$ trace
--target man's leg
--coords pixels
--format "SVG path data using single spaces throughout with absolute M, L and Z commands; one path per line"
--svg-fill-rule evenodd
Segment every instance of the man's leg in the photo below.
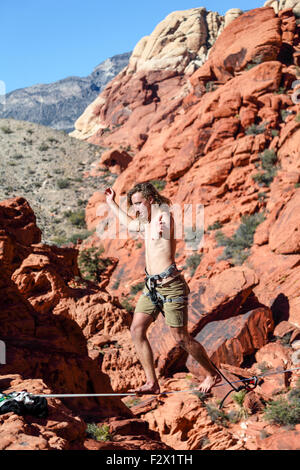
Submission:
M 139 392 L 150 393 L 159 393 L 160 390 L 154 367 L 153 355 L 152 350 L 146 335 L 147 330 L 154 318 L 151 315 L 140 312 L 135 312 L 130 330 L 137 354 L 140 361 L 145 372 L 146 378 L 146 384 L 139 389 Z
M 181 327 L 170 327 L 171 334 L 179 346 L 180 346 L 186 351 L 204 368 L 206 372 L 206 376 L 203 382 L 199 385 L 199 390 L 205 393 L 209 392 L 214 385 L 222 379 L 211 363 L 207 354 L 205 350 L 202 345 L 198 342 L 189 334 L 187 330 L 187 326 L 183 326 Z

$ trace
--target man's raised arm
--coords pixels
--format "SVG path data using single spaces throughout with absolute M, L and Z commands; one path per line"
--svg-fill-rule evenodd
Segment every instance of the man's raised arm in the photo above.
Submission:
M 109 206 L 113 212 L 119 219 L 123 226 L 128 227 L 127 228 L 129 232 L 135 232 L 142 231 L 142 224 L 140 224 L 140 222 L 138 218 L 133 218 L 129 216 L 126 212 L 122 210 L 114 200 L 115 196 L 115 192 L 112 188 L 108 188 L 105 190 L 106 200 L 106 201 Z

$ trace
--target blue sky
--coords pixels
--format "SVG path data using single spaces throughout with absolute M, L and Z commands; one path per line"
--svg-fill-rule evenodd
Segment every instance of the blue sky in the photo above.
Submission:
M 229 8 L 239 8 L 246 10 L 263 6 L 264 0 L 218 0 L 214 1 L 208 0 L 191 1 L 187 0 L 152 0 L 151 3 L 134 0 L 121 1 L 115 0 L 13 0 L 2 2 L 0 13 L 1 17 L 0 35 L 1 43 L 0 79 L 4 84 L 6 92 L 40 83 L 49 83 L 72 75 L 86 76 L 100 63 L 111 56 L 132 50 L 136 44 L 143 36 L 151 34 L 156 25 L 173 11 L 203 6 L 208 10 L 224 14 Z

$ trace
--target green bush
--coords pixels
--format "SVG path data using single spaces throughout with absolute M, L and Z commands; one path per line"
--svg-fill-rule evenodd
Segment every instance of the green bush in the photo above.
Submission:
M 222 224 L 218 221 L 215 222 L 215 223 L 209 226 L 208 226 L 207 230 L 210 231 L 210 230 L 214 230 L 222 228 Z
M 266 128 L 264 123 L 260 124 L 252 124 L 245 130 L 245 134 L 248 135 L 256 135 L 261 134 L 265 132 Z
M 135 295 L 144 288 L 145 283 L 144 282 L 140 282 L 136 284 L 132 286 L 131 285 L 130 291 L 132 295 Z
M 60 142 L 56 139 L 57 138 L 51 137 L 47 139 L 48 141 L 48 142 L 52 143 L 56 143 L 56 144 Z
M 16 159 L 23 159 L 24 157 L 24 155 L 20 154 L 17 154 L 13 155 L 13 158 Z
M 109 427 L 110 426 L 106 425 L 99 426 L 94 423 L 89 423 L 86 428 L 86 432 L 89 436 L 98 441 L 110 441 L 112 440 L 112 436 L 109 432 Z
M 116 290 L 117 288 L 118 290 L 121 281 L 119 278 L 118 281 L 117 279 L 113 285 L 112 284 L 112 289 Z
M 102 253 L 104 252 L 104 248 L 102 246 L 99 248 L 93 247 L 80 251 L 78 258 L 78 265 L 83 279 L 89 280 L 95 282 L 100 282 L 102 273 L 106 270 L 107 266 L 111 265 L 111 259 L 101 258 Z
M 94 233 L 94 231 L 90 231 L 86 230 L 85 231 L 78 233 L 73 234 L 69 237 L 67 241 L 72 243 L 76 244 L 79 239 L 82 240 L 84 240 L 90 236 Z
M 129 313 L 133 313 L 134 311 L 134 307 L 128 299 L 125 299 L 121 301 L 121 306 Z
M 217 232 L 216 235 L 217 246 L 224 246 L 225 248 L 223 255 L 218 259 L 229 259 L 231 258 L 234 265 L 241 265 L 247 258 L 250 254 L 250 249 L 253 243 L 253 238 L 257 227 L 264 219 L 264 213 L 257 213 L 255 214 L 242 216 L 241 220 L 242 222 L 238 229 L 232 237 L 227 237 L 220 231 Z
M 262 185 L 269 186 L 273 180 L 276 174 L 277 170 L 276 164 L 277 160 L 277 156 L 274 150 L 266 149 L 265 151 L 259 154 L 261 162 L 261 168 L 264 172 L 253 175 L 252 178 L 253 180 Z
M 186 264 L 190 271 L 190 275 L 193 276 L 197 268 L 200 263 L 202 256 L 198 253 L 196 253 L 186 258 Z
M 125 402 L 125 405 L 129 408 L 130 408 L 137 405 L 141 403 L 141 399 L 139 398 L 133 398 L 129 399 L 129 400 Z
M 226 427 L 228 426 L 229 417 L 228 416 L 225 412 L 215 407 L 214 405 L 210 404 L 206 404 L 205 406 L 208 414 L 211 419 L 213 423 L 216 423 Z
M 68 219 L 72 225 L 80 228 L 84 228 L 86 227 L 85 218 L 85 210 L 80 210 L 76 211 L 65 211 L 64 214 Z
M 160 180 L 151 180 L 150 183 L 158 190 L 156 191 L 161 191 L 165 188 L 166 184 L 166 181 Z
M 282 87 L 279 87 L 277 91 L 274 91 L 274 94 L 285 94 L 287 91 L 285 87 L 281 86 Z
M 249 62 L 246 66 L 246 70 L 250 70 L 251 69 L 257 65 L 261 63 L 262 63 L 263 59 L 264 58 L 260 55 L 256 56 L 258 57 L 253 57 L 251 62 Z
M 296 386 L 293 390 L 291 390 L 286 398 L 281 397 L 277 400 L 272 401 L 267 404 L 265 411 L 264 418 L 268 421 L 282 426 L 287 425 L 294 425 L 300 423 L 300 379 L 298 379 Z
M 57 181 L 57 185 L 59 189 L 64 189 L 69 187 L 70 185 L 70 183 L 68 179 L 58 179 Z
M 210 92 L 215 91 L 218 87 L 217 83 L 216 83 L 213 81 L 208 81 L 205 85 L 206 92 Z
M 3 132 L 3 133 L 8 134 L 10 134 L 14 132 L 7 126 L 2 126 L 1 129 Z
M 43 152 L 48 150 L 49 148 L 49 146 L 44 143 L 42 143 L 38 148 L 38 150 Z

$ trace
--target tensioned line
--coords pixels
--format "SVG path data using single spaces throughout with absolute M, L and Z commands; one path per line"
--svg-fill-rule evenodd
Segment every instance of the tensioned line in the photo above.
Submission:
M 143 392 L 132 392 L 128 393 L 116 393 L 82 394 L 29 394 L 35 396 L 39 396 L 47 398 L 69 398 L 92 397 L 107 397 L 128 396 L 132 396 L 143 395 Z M 296 370 L 300 370 L 300 367 L 296 367 L 296 368 L 285 370 L 267 373 L 256 376 L 231 382 L 232 384 L 237 383 L 252 381 L 256 378 L 261 378 L 267 376 L 291 372 Z M 177 393 L 188 393 L 199 392 L 199 389 L 190 389 L 188 390 L 182 390 L 162 392 L 158 394 L 146 394 L 150 396 L 163 395 Z M 215 385 L 215 388 L 223 386 L 229 384 L 223 383 Z

